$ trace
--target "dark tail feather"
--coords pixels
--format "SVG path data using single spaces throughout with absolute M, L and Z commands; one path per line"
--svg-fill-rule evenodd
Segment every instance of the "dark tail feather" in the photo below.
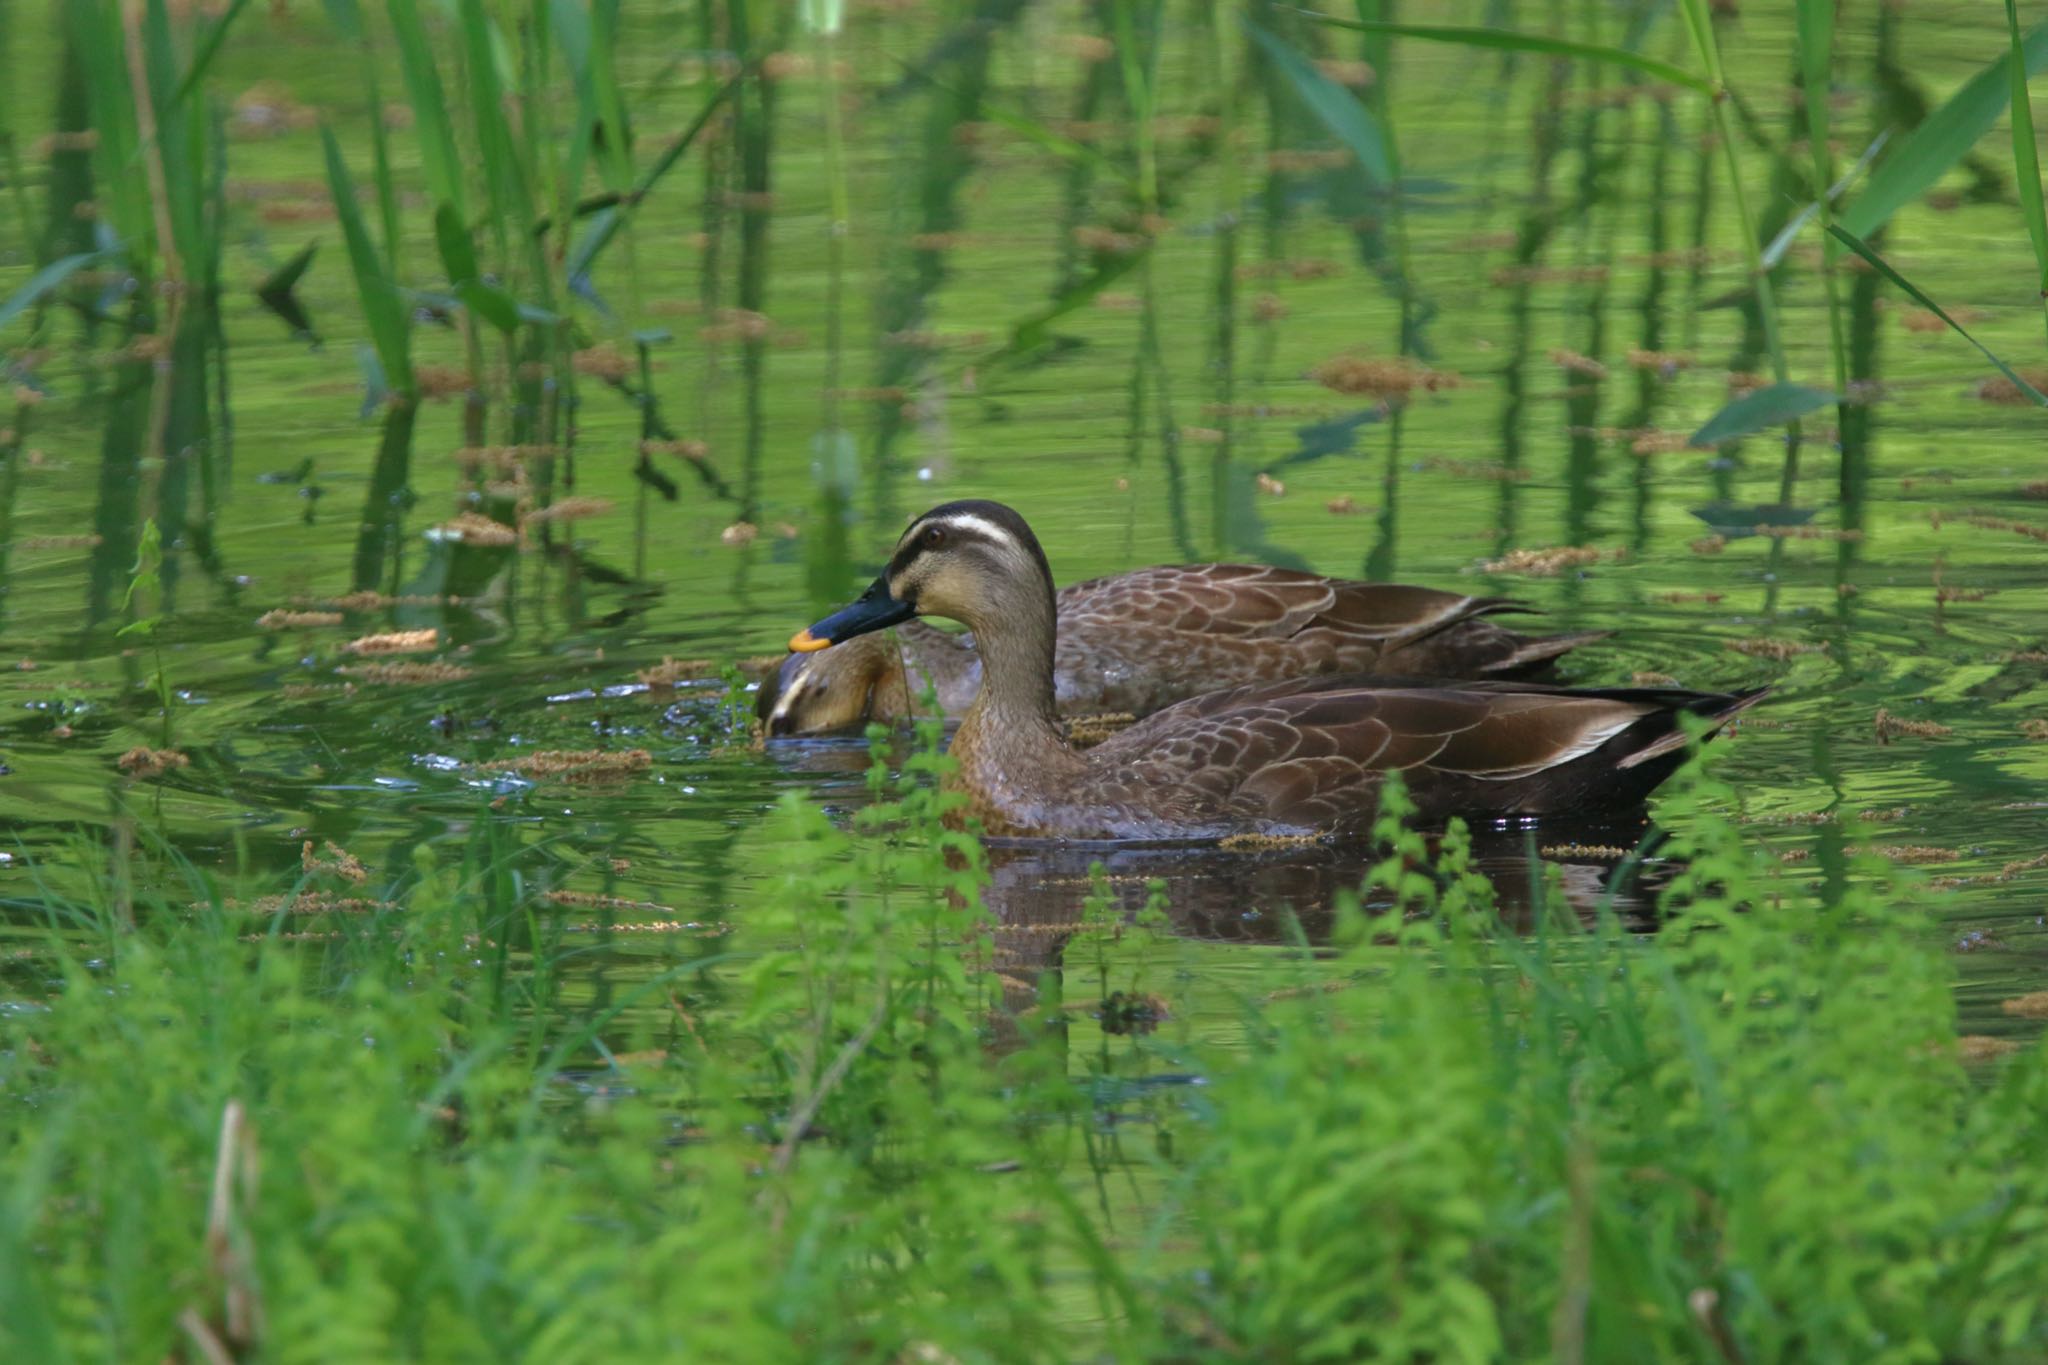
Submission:
M 1706 694 L 1687 704 L 1684 709 L 1708 719 L 1712 725 L 1708 735 L 1717 733 L 1763 699 L 1771 691 L 1766 686 L 1731 694 Z M 1616 762 L 1616 769 L 1626 769 L 1683 748 L 1689 738 L 1683 729 L 1674 727 L 1671 731 Z
M 1524 637 L 1506 631 L 1516 642 L 1512 653 L 1485 665 L 1482 670 L 1484 676 L 1514 679 L 1531 679 L 1544 673 L 1559 658 L 1574 649 L 1610 637 L 1614 632 L 1605 630 L 1572 632 L 1549 636 Z

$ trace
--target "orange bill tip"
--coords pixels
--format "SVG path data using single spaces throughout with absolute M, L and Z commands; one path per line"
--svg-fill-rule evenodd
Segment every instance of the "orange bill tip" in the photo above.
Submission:
M 832 641 L 814 636 L 808 628 L 795 635 L 789 642 L 789 650 L 796 653 L 815 652 L 830 647 Z

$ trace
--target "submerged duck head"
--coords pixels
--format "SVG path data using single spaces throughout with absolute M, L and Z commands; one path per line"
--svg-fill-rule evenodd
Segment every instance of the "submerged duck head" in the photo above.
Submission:
M 1050 570 L 1041 546 L 1022 517 L 1004 504 L 980 500 L 965 500 L 942 505 L 915 519 L 899 540 L 886 570 L 854 603 L 801 632 L 789 642 L 791 651 L 802 656 L 906 621 L 915 616 L 935 616 L 962 622 L 980 637 L 992 627 L 997 638 L 1020 633 L 1042 647 L 1049 661 L 1052 644 L 1054 592 Z
M 885 638 L 875 634 L 824 652 L 791 653 L 761 684 L 757 698 L 757 715 L 768 737 L 825 733 L 860 726 L 871 720 L 890 720 L 908 712 L 909 694 L 901 653 Z

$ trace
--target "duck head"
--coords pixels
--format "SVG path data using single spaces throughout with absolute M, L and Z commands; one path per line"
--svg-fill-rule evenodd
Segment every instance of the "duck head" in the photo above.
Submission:
M 761 685 L 757 697 L 757 714 L 768 737 L 818 734 L 858 727 L 871 720 L 888 721 L 906 713 L 908 694 L 901 653 L 878 634 L 847 642 L 843 647 L 820 652 L 791 653 Z
M 1004 504 L 974 499 L 945 504 L 915 518 L 898 542 L 887 568 L 853 604 L 823 619 L 790 640 L 791 652 L 805 655 L 902 622 L 917 614 L 956 620 L 983 636 L 1040 635 L 1050 655 L 1054 596 L 1050 571 L 1041 547 L 1022 517 Z

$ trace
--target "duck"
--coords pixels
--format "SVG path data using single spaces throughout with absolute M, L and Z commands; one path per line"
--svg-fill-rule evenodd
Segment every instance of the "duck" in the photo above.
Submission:
M 1765 689 L 1720 694 L 1676 688 L 1576 688 L 1504 680 L 1449 682 L 1348 673 L 1257 682 L 1195 696 L 1166 707 L 1090 749 L 1077 749 L 1063 733 L 1056 684 L 1057 599 L 1046 554 L 1023 516 L 1001 502 L 966 500 L 942 504 L 910 522 L 882 574 L 856 601 L 793 636 L 790 652 L 811 655 L 924 616 L 955 621 L 971 630 L 981 661 L 981 683 L 951 742 L 948 786 L 966 795 L 958 814 L 978 821 L 984 836 L 1019 840 L 1217 841 L 1237 835 L 1339 839 L 1368 831 L 1387 773 L 1399 771 L 1421 822 L 1577 815 L 1637 808 L 1685 756 L 1689 715 L 1716 732 L 1764 698 Z
M 1534 679 L 1547 673 L 1562 655 L 1609 632 L 1583 631 L 1547 636 L 1524 635 L 1495 624 L 1491 616 L 1532 610 L 1516 599 L 1465 595 L 1408 585 L 1337 579 L 1273 566 L 1211 563 L 1147 568 L 1073 584 L 1056 594 L 1054 687 L 1057 706 L 1064 717 L 1145 716 L 1194 695 L 1245 684 L 1335 673 L 1464 678 Z M 807 736 L 910 717 L 929 682 L 946 717 L 963 717 L 981 686 L 983 664 L 973 635 L 947 632 L 913 618 L 896 628 L 894 643 L 881 633 L 857 637 L 827 652 L 788 654 L 757 690 L 756 713 L 768 738 Z

